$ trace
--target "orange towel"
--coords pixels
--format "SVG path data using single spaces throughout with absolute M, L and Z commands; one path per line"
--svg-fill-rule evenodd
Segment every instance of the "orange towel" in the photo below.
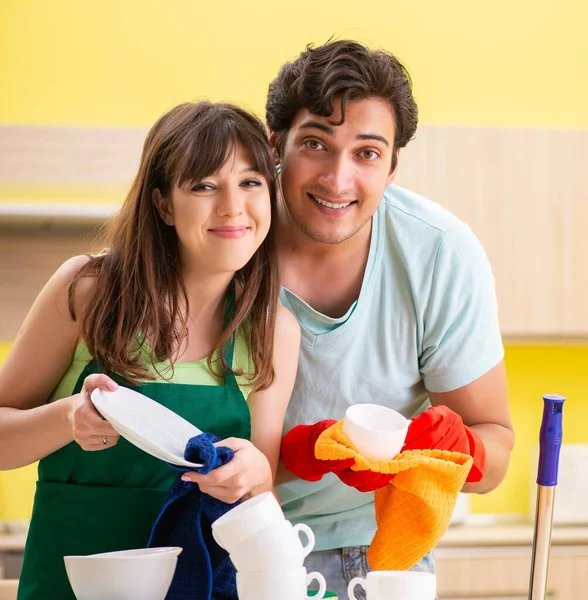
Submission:
M 448 527 L 457 498 L 472 465 L 472 457 L 461 453 L 442 450 L 415 450 L 402 452 L 393 459 L 386 461 L 370 461 L 356 449 L 342 431 L 343 422 L 339 421 L 319 435 L 315 447 L 315 454 L 318 459 L 325 460 L 352 458 L 356 460 L 351 470 L 368 470 L 395 475 L 389 484 L 375 491 L 375 510 L 377 530 L 368 552 L 368 560 L 372 570 L 408 570 L 434 548 Z

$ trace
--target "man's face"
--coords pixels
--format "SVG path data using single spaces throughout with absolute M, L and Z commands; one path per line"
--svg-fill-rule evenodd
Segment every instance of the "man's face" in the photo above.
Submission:
M 333 124 L 340 121 L 341 112 L 339 104 L 330 117 L 317 116 L 302 108 L 294 119 L 285 142 L 281 158 L 281 180 L 284 200 L 294 223 L 313 241 L 330 244 L 341 243 L 354 235 L 368 223 L 378 206 L 385 188 L 393 181 L 395 174 L 391 172 L 395 131 L 395 121 L 391 105 L 381 98 L 372 97 L 364 100 L 351 100 L 347 102 L 344 122 L 337 126 Z

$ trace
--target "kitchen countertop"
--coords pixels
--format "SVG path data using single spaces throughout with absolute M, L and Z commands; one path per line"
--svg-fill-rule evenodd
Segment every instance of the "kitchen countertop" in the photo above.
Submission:
M 0 535 L 0 552 L 19 552 L 25 549 L 24 548 L 27 533 L 5 533 Z
M 459 525 L 450 527 L 437 546 L 441 548 L 452 548 L 468 546 L 484 547 L 499 546 L 527 546 L 533 543 L 533 524 L 521 524 L 519 525 Z M 588 526 L 554 526 L 552 533 L 552 545 L 588 545 Z M 0 552 L 21 552 L 24 548 L 26 537 L 26 533 L 11 533 L 9 534 L 0 534 Z
M 447 547 L 445 548 L 470 546 L 527 546 L 533 543 L 534 524 L 522 524 L 464 525 L 451 526 L 438 544 L 438 548 Z M 551 545 L 588 545 L 588 526 L 554 526 L 552 530 Z

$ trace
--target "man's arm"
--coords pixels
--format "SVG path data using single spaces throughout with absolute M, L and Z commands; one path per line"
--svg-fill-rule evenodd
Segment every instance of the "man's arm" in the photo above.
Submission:
M 464 423 L 477 433 L 483 441 L 486 451 L 486 468 L 484 478 L 479 483 L 469 483 L 464 486 L 463 491 L 473 493 L 486 493 L 496 488 L 504 478 L 508 467 L 511 452 L 514 445 L 514 434 L 507 399 L 507 389 L 504 363 L 502 360 L 498 365 L 471 383 L 452 391 L 439 393 L 429 392 L 432 405 L 445 405 L 462 417 Z

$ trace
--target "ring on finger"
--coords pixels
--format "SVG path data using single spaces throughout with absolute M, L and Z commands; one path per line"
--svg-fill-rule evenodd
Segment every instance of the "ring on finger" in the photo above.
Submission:
M 102 444 L 105 448 L 108 444 L 108 440 L 106 435 L 103 435 L 102 438 Z

